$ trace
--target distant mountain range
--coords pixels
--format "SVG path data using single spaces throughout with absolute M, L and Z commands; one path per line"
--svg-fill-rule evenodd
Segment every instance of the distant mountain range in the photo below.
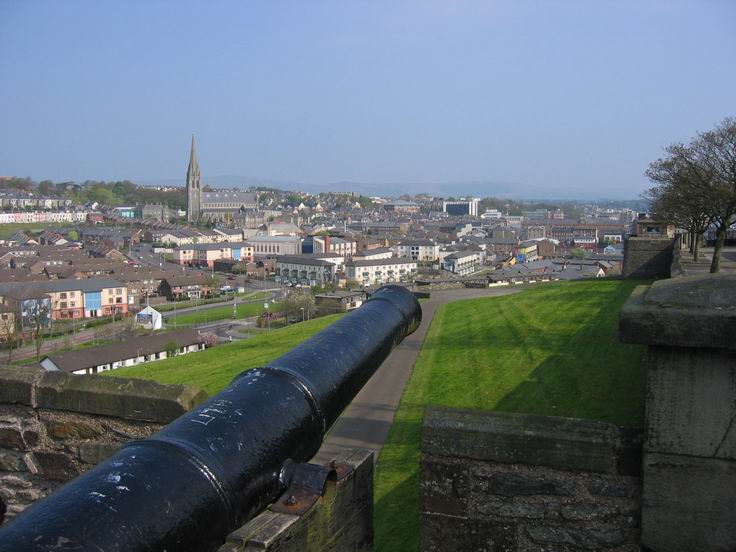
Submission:
M 255 178 L 238 175 L 218 175 L 202 178 L 205 184 L 215 187 L 239 187 L 264 186 L 285 190 L 312 193 L 338 191 L 349 191 L 370 196 L 396 197 L 405 194 L 415 195 L 422 193 L 440 197 L 460 197 L 464 196 L 505 198 L 519 200 L 562 200 L 585 201 L 602 199 L 599 191 L 585 190 L 575 190 L 559 191 L 521 183 L 492 181 L 428 183 L 394 182 L 386 183 L 372 183 L 348 181 L 320 184 L 262 178 Z M 184 178 L 169 178 L 153 180 L 137 180 L 136 184 L 147 185 L 184 186 Z

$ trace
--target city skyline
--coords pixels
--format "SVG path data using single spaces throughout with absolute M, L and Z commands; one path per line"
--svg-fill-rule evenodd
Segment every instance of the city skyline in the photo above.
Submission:
M 670 142 L 685 141 L 731 114 L 736 46 L 736 8 L 731 2 L 671 2 L 599 4 L 576 2 L 514 4 L 440 1 L 361 5 L 283 3 L 275 5 L 229 3 L 207 6 L 184 1 L 175 12 L 164 1 L 120 7 L 80 1 L 65 4 L 5 2 L 0 8 L 0 68 L 7 84 L 0 91 L 0 116 L 10 130 L 0 137 L 0 174 L 57 180 L 119 180 L 184 183 L 190 134 L 197 134 L 203 182 L 217 185 L 292 184 L 307 191 L 346 189 L 377 195 L 427 192 L 439 195 L 469 195 L 556 199 L 635 198 L 649 185 L 643 170 Z M 33 41 L 23 38 L 33 28 Z

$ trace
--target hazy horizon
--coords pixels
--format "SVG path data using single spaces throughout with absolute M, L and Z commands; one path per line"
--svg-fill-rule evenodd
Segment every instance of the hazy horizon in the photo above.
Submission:
M 140 182 L 184 180 L 191 135 L 196 134 L 203 182 L 225 179 L 296 183 L 309 192 L 353 183 L 359 192 L 394 196 L 419 193 L 561 199 L 636 199 L 649 184 L 643 170 L 672 142 L 685 141 L 735 112 L 732 98 L 736 83 L 736 3 L 718 0 L 593 3 L 577 0 L 550 2 L 508 2 L 438 0 L 364 3 L 320 2 L 308 3 L 192 2 L 101 3 L 88 0 L 24 2 L 0 1 L 0 118 L 6 125 L 0 140 L 0 174 L 56 180 L 129 180 Z

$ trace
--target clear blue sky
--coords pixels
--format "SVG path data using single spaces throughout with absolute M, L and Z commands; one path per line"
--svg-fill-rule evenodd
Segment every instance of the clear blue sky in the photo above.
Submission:
M 420 183 L 408 192 L 437 183 L 488 182 L 487 192 L 534 190 L 536 196 L 636 197 L 648 185 L 642 173 L 667 143 L 685 139 L 736 112 L 736 1 L 490 1 L 435 0 L 337 1 L 64 1 L 0 0 L 0 174 L 59 180 L 118 179 L 147 180 L 184 177 L 191 133 L 196 133 L 203 178 L 229 174 L 321 185 L 344 180 L 372 183 Z M 462 184 L 449 191 L 463 193 Z

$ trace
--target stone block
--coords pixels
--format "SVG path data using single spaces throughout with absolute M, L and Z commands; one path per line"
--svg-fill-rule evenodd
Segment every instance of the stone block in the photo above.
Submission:
M 674 239 L 668 238 L 632 237 L 625 240 L 624 249 L 623 276 L 627 278 L 669 278 L 673 259 Z
M 598 478 L 587 481 L 586 488 L 591 495 L 595 495 L 614 498 L 633 498 L 639 496 L 641 492 L 641 483 L 639 479 L 629 478 L 618 480 Z
M 427 455 L 421 459 L 421 480 L 420 487 L 422 511 L 458 516 L 467 514 L 466 510 L 467 500 L 470 493 L 468 478 L 468 467 L 466 462 L 450 460 L 442 457 Z
M 558 550 L 558 547 L 571 546 L 584 550 L 602 550 L 622 545 L 632 538 L 633 529 L 625 523 L 607 523 L 592 526 L 580 527 L 553 525 L 534 525 L 526 528 L 527 534 L 532 541 L 539 544 L 552 545 L 551 550 Z
M 736 548 L 736 462 L 718 459 L 666 454 L 646 453 L 643 470 L 644 479 L 642 517 L 642 544 L 655 551 L 682 552 L 730 551 Z
M 649 348 L 648 391 L 646 418 L 648 430 L 646 447 L 648 451 L 730 459 L 736 459 L 736 368 L 736 351 L 665 347 L 657 346 Z
M 34 385 L 38 381 L 45 371 L 41 368 L 25 366 L 10 366 L 4 365 L 0 367 L 0 403 L 14 403 L 34 406 Z
M 116 443 L 102 443 L 90 442 L 88 443 L 82 443 L 79 448 L 79 460 L 88 464 L 96 465 L 109 457 L 120 448 L 120 444 Z
M 21 451 L 26 450 L 26 446 L 21 430 L 14 428 L 0 428 L 0 447 Z
M 483 487 L 488 493 L 507 497 L 520 496 L 550 495 L 555 496 L 570 496 L 573 491 L 572 485 L 566 482 L 543 476 L 536 476 L 527 474 L 505 473 L 493 473 L 488 479 L 487 482 Z
M 56 452 L 39 451 L 34 453 L 34 459 L 39 468 L 40 474 L 49 479 L 55 481 L 66 482 L 79 475 L 80 471 L 76 465 L 71 460 L 67 454 Z
M 23 472 L 28 471 L 28 469 L 21 453 L 15 452 L 0 450 L 0 470 L 4 471 L 19 472 Z
M 62 410 L 115 417 L 123 419 L 164 423 L 169 423 L 206 399 L 206 393 L 194 387 L 183 385 L 164 385 L 152 381 L 96 376 L 74 376 L 59 372 L 48 372 L 43 375 L 36 388 L 38 407 L 55 410 Z
M 629 452 L 621 438 L 621 431 L 616 426 L 596 421 L 554 417 L 533 416 L 521 414 L 429 407 L 425 413 L 422 434 L 422 452 L 428 454 L 467 458 L 504 463 L 518 463 L 551 467 L 564 470 L 584 470 L 598 472 L 618 473 L 621 454 Z
M 99 436 L 99 431 L 90 425 L 80 420 L 48 420 L 46 423 L 47 432 L 50 437 L 61 440 L 86 439 L 93 438 Z
M 511 521 L 473 520 L 461 517 L 427 513 L 423 512 L 421 516 L 420 523 L 422 529 L 420 537 L 420 551 L 425 552 L 463 552 L 472 551 L 495 552 L 512 552 L 516 550 L 517 540 L 517 524 Z
M 736 308 L 736 273 L 703 275 L 658 281 L 649 287 L 643 286 L 636 288 L 620 311 L 619 326 L 619 338 L 624 342 L 677 347 L 699 347 L 723 349 L 736 349 Z

